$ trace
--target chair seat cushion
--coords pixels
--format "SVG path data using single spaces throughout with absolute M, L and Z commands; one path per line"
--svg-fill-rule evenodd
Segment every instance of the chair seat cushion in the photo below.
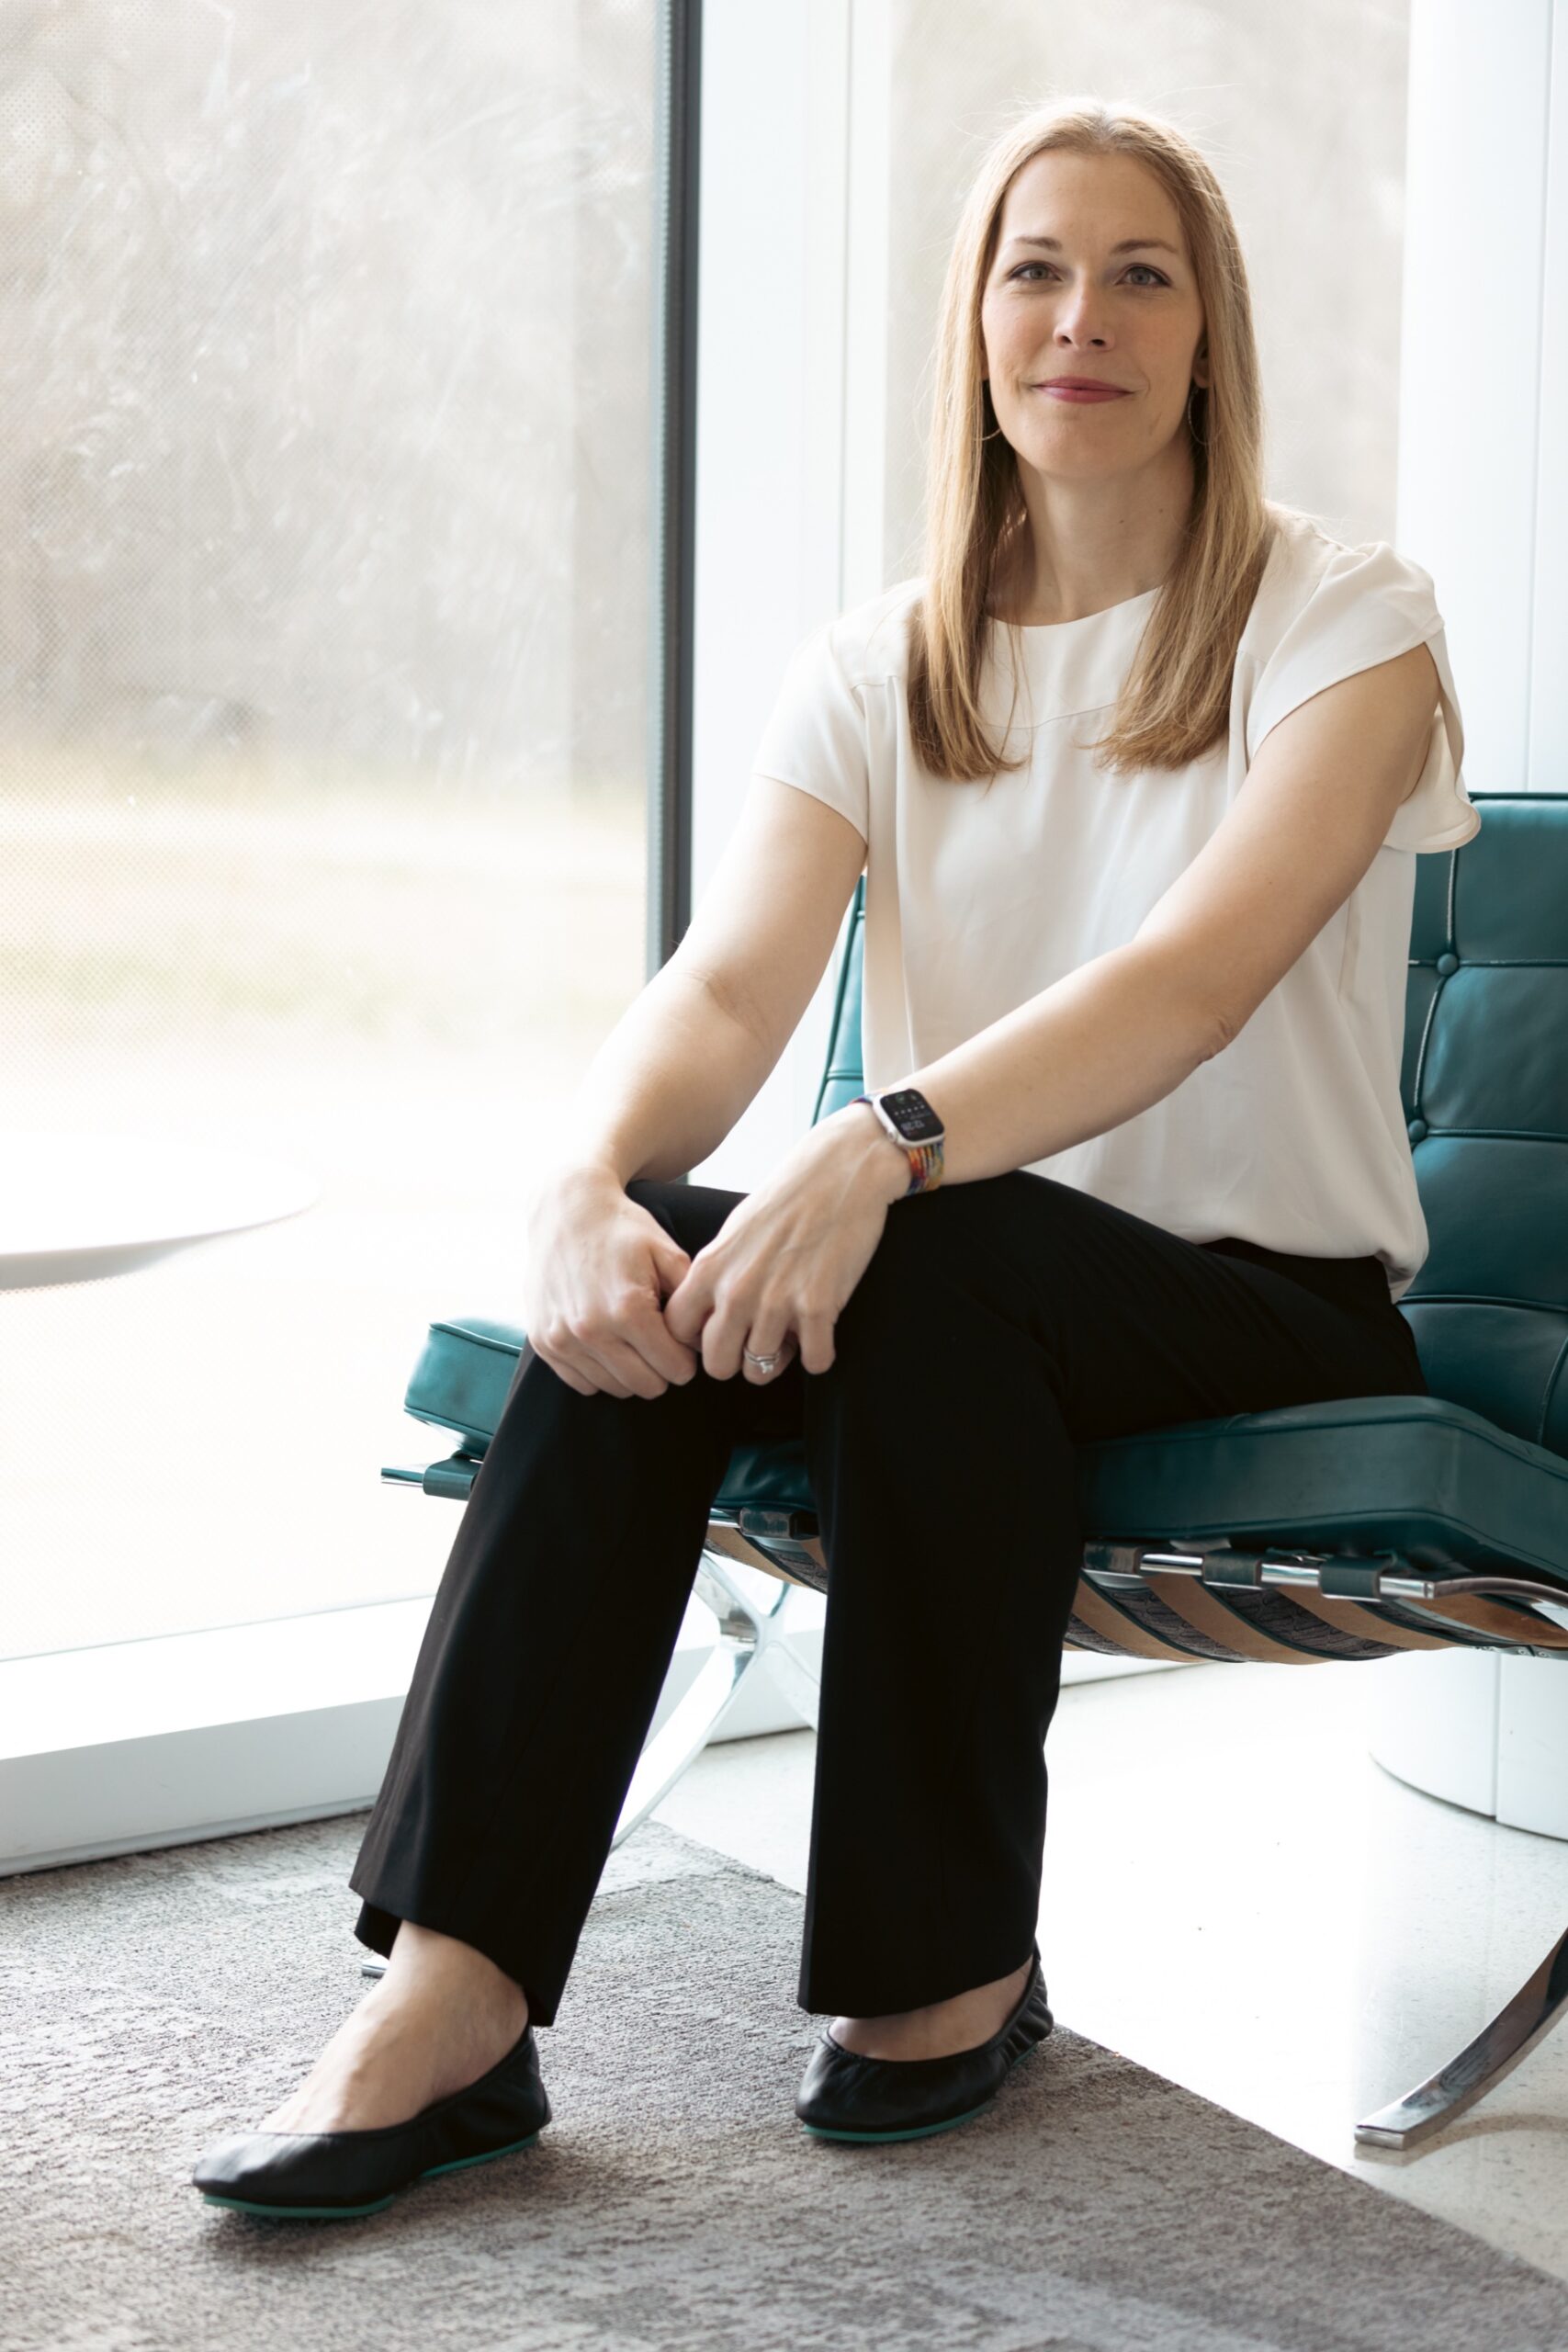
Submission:
M 1078 1493 L 1086 1541 L 1179 1546 L 1183 1539 L 1227 1540 L 1237 1547 L 1395 1555 L 1427 1574 L 1538 1573 L 1568 1585 L 1568 1458 L 1515 1436 L 1469 1408 L 1432 1396 L 1376 1396 L 1185 1422 L 1078 1447 Z M 479 1316 L 433 1322 L 404 1399 L 412 1416 L 458 1433 L 467 1453 L 483 1454 L 518 1372 L 525 1334 L 521 1327 Z M 727 1513 L 745 1507 L 815 1512 L 802 1440 L 746 1443 L 734 1449 L 715 1506 Z

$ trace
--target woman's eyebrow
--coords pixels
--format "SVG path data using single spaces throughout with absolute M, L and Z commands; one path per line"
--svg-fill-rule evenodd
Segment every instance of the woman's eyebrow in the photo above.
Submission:
M 1143 247 L 1158 248 L 1179 255 L 1179 248 L 1168 241 L 1159 238 L 1134 238 L 1121 240 L 1109 249 L 1114 254 Z M 1032 245 L 1052 250 L 1061 250 L 1061 241 L 1054 237 L 1035 235 L 1016 235 L 1009 241 L 1010 245 Z

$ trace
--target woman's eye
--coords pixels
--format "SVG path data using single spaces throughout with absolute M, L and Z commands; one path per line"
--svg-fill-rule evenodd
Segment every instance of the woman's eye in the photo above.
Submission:
M 1154 266 L 1138 264 L 1130 266 L 1130 270 L 1143 271 L 1158 285 L 1167 285 L 1169 281 Z M 1031 270 L 1053 268 L 1054 265 L 1039 264 L 1020 265 L 1010 275 L 1015 278 L 1021 277 L 1025 271 Z

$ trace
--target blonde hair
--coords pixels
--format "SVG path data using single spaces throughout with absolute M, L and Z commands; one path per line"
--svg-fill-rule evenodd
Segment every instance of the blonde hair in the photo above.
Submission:
M 1196 481 L 1185 536 L 1148 619 L 1107 733 L 1091 747 L 1109 769 L 1181 768 L 1207 752 L 1226 731 L 1235 650 L 1285 509 L 1263 497 L 1260 374 L 1244 258 L 1230 208 L 1207 161 L 1178 128 L 1155 117 L 1088 96 L 1032 107 L 992 141 L 965 200 L 948 259 L 934 356 L 933 409 L 928 449 L 923 594 L 909 614 L 908 700 L 913 748 L 938 779 L 966 783 L 1028 765 L 1028 752 L 1006 761 L 988 735 L 978 687 L 991 627 L 1009 628 L 1017 683 L 1021 643 L 1018 624 L 993 622 L 987 606 L 1008 565 L 1028 548 L 1029 524 L 1014 450 L 1000 432 L 985 377 L 981 306 L 1007 191 L 1018 172 L 1039 153 L 1129 156 L 1145 164 L 1168 191 L 1181 220 L 1202 307 L 1211 383 L 1190 395 L 1187 413 Z

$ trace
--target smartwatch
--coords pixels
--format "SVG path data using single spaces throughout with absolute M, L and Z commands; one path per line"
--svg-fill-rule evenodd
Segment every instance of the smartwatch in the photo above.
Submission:
M 911 1170 L 905 1196 L 936 1188 L 942 1179 L 944 1127 L 927 1098 L 914 1086 L 859 1094 L 852 1100 L 869 1103 L 886 1131 L 906 1151 Z

